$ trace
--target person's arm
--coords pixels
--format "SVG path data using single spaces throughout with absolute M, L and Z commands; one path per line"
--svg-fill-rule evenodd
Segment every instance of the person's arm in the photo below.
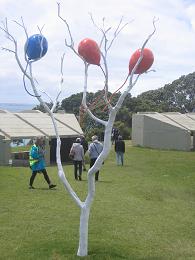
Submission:
M 74 154 L 74 146 L 73 144 L 70 150 L 70 154 Z
M 82 145 L 81 147 L 82 149 L 81 148 L 82 157 L 83 162 L 84 160 L 84 149 Z
M 89 156 L 91 156 L 91 149 L 92 147 L 90 143 L 88 150 Z
M 38 147 L 32 147 L 31 150 L 31 157 L 34 159 L 39 159 Z
M 117 142 L 115 142 L 115 147 L 114 145 L 115 151 L 116 153 L 117 148 L 116 150 L 117 146 Z
M 100 154 L 102 152 L 103 148 L 103 144 L 101 142 L 100 144 Z
M 123 148 L 125 154 L 125 142 L 123 140 Z

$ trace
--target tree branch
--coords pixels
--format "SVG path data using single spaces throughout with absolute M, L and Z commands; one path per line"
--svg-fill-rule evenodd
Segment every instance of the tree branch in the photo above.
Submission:
M 24 23 L 23 18 L 22 16 L 21 18 L 22 24 L 21 24 L 18 22 L 14 20 L 15 23 L 24 29 L 25 34 L 27 39 L 28 39 L 28 35 L 27 30 Z
M 60 4 L 61 3 L 57 2 L 58 8 L 58 16 L 65 24 L 66 28 L 67 28 L 70 39 L 70 43 L 69 45 L 66 39 L 65 40 L 65 45 L 71 49 L 78 57 L 84 61 L 83 57 L 79 55 L 79 53 L 75 50 L 74 45 L 74 43 L 73 38 L 71 33 L 70 28 L 67 22 L 60 14 Z
M 42 35 L 42 31 L 45 25 L 44 25 L 40 28 L 38 25 L 37 27 L 41 35 Z
M 60 89 L 57 95 L 54 103 L 53 104 L 51 111 L 52 112 L 54 111 L 57 105 L 58 99 L 62 91 L 62 86 L 64 81 L 63 74 L 63 67 L 64 61 L 65 53 L 64 53 L 61 58 L 61 64 L 60 68 L 61 76 L 60 85 Z
M 85 69 L 84 84 L 84 88 L 83 95 L 82 104 L 85 109 L 85 110 L 89 115 L 91 118 L 103 125 L 107 124 L 106 123 L 106 121 L 100 119 L 95 116 L 88 107 L 87 104 L 86 100 L 87 90 L 87 85 L 88 75 L 88 71 L 89 63 L 88 65 L 85 61 L 84 65 L 85 63 Z
M 153 21 L 153 31 L 147 38 L 144 42 L 141 48 L 140 56 L 133 69 L 131 72 L 129 80 L 129 84 L 126 90 L 121 95 L 115 107 L 118 110 L 123 102 L 126 96 L 131 90 L 135 84 L 136 84 L 138 80 L 141 75 L 142 74 L 137 75 L 137 76 L 134 82 L 133 81 L 133 77 L 135 72 L 137 68 L 141 62 L 143 58 L 143 52 L 146 45 L 151 38 L 155 33 L 156 32 L 156 28 L 155 24 L 158 20 L 157 18 L 156 20 L 154 16 Z
M 131 84 L 132 86 L 132 82 L 134 73 L 139 65 L 141 61 L 143 58 L 143 51 L 146 45 L 151 38 L 155 33 L 156 32 L 156 28 L 155 23 L 159 20 L 154 17 L 153 20 L 153 29 L 154 27 L 153 31 L 147 38 L 143 44 L 141 48 L 140 56 L 132 71 L 131 72 L 130 79 L 129 83 L 130 82 L 129 87 L 129 91 L 133 88 L 131 87 L 130 86 Z
M 103 19 L 103 29 L 96 24 L 91 13 L 89 13 L 91 19 L 93 24 L 103 35 L 99 45 L 100 50 L 103 43 L 103 41 L 104 37 L 107 42 L 106 34 L 110 31 L 109 30 L 112 28 L 110 27 L 107 29 L 104 28 L 105 27 L 104 23 L 105 19 L 104 17 Z
M 4 47 L 1 47 L 2 50 L 14 53 L 15 55 L 15 51 L 12 50 Z
M 107 51 L 110 49 L 114 41 L 119 34 L 124 28 L 124 27 L 128 25 L 128 23 L 127 23 L 122 26 L 121 26 L 123 19 L 123 17 L 121 17 L 121 19 L 114 33 L 114 36 L 112 40 L 111 41 L 111 42 L 107 48 Z

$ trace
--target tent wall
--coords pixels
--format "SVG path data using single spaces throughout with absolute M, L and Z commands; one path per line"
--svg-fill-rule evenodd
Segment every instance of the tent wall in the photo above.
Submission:
M 69 153 L 72 145 L 75 140 L 75 136 L 73 139 L 73 137 L 71 138 L 61 138 L 61 159 L 62 163 L 67 162 L 71 162 L 70 158 L 69 157 Z M 51 164 L 56 163 L 56 138 L 52 138 L 50 142 L 50 162 Z
M 47 137 L 45 140 L 45 149 L 46 151 L 45 156 L 45 160 L 46 166 L 50 165 L 50 141 Z
M 132 126 L 132 141 L 133 145 L 139 145 L 145 147 L 155 148 L 162 149 L 170 149 L 179 150 L 190 151 L 191 147 L 191 136 L 190 131 L 181 127 L 173 125 L 167 123 L 153 118 L 146 115 L 138 114 L 133 115 Z
M 8 165 L 12 162 L 10 162 L 11 158 L 11 153 L 10 142 L 12 141 L 4 139 L 4 137 L 0 136 L 0 165 Z
M 143 138 L 144 122 L 144 116 L 141 116 L 137 114 L 134 114 L 132 118 L 132 144 L 136 146 L 137 145 L 143 146 Z

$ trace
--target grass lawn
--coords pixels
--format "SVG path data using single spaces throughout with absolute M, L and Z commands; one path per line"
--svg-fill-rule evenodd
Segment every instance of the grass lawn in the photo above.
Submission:
M 11 151 L 14 152 L 18 152 L 29 151 L 31 147 L 31 145 L 27 145 L 25 146 L 21 146 L 11 147 Z
M 150 149 L 132 147 L 128 144 L 125 156 L 125 166 L 116 166 L 115 155 L 113 150 L 100 171 L 100 180 L 96 185 L 96 192 L 95 199 L 92 205 L 89 224 L 89 256 L 81 259 L 130 259 L 140 260 L 145 259 L 156 260 L 164 260 L 173 259 L 178 260 L 195 259 L 195 152 L 161 151 Z M 0 167 L 0 259 L 36 260 L 43 259 L 59 260 L 64 259 L 80 259 L 76 256 L 78 243 L 79 221 L 79 209 L 64 189 L 58 177 L 56 167 L 48 167 L 49 176 L 57 186 L 57 190 L 49 190 L 41 174 L 34 182 L 35 190 L 28 190 L 28 183 L 30 172 L 28 168 Z M 86 173 L 83 172 L 83 182 L 75 182 L 73 176 L 73 166 L 69 165 L 65 167 L 68 180 L 81 198 L 85 199 L 87 188 Z

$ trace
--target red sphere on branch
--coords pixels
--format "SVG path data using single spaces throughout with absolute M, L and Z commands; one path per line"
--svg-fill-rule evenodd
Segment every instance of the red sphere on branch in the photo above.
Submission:
M 154 59 L 154 57 L 152 51 L 150 49 L 144 48 L 143 51 L 143 57 L 140 63 L 135 71 L 135 74 L 141 74 L 145 72 L 152 66 Z M 129 63 L 129 73 L 131 73 L 139 58 L 141 54 L 141 49 L 139 49 L 135 51 L 131 57 Z
M 98 45 L 94 40 L 87 38 L 86 38 L 79 43 L 78 50 L 79 55 L 83 57 L 83 58 L 87 63 L 97 65 L 99 66 L 100 64 L 100 50 Z

